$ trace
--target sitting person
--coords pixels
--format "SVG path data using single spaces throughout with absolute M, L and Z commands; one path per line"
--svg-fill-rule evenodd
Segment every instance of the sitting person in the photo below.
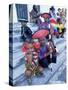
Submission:
M 49 51 L 49 49 L 47 45 L 46 44 L 45 39 L 41 40 L 40 39 L 40 44 L 39 57 L 39 65 L 44 68 L 48 68 L 48 61 L 46 57 L 49 55 L 51 55 L 49 54 L 53 52 L 51 51 Z

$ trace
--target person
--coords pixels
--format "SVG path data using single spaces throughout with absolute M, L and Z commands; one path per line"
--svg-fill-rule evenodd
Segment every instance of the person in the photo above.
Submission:
M 51 6 L 49 13 L 50 13 L 52 19 L 53 17 L 56 21 L 56 15 L 54 6 Z
M 33 47 L 31 43 L 29 43 L 28 46 L 28 48 L 25 55 L 25 61 L 26 59 L 25 67 L 26 65 L 25 75 L 27 79 L 29 85 L 30 84 L 31 86 L 32 82 L 32 77 L 34 74 L 35 69 L 35 65 L 33 61 L 32 62 L 33 56 L 32 52 L 33 48 Z
M 63 24 L 65 25 L 66 21 L 66 9 L 64 8 L 60 9 L 59 7 L 58 10 L 57 14 L 61 19 Z
M 65 28 L 63 24 L 62 23 L 60 18 L 58 18 L 57 21 L 57 28 L 59 35 L 59 36 L 63 38 L 65 36 L 63 36 L 66 29 Z
M 61 8 L 58 8 L 58 10 L 57 15 L 61 17 L 62 12 L 61 14 L 62 11 Z
M 61 18 L 62 16 L 62 22 L 64 26 L 66 22 L 66 20 L 65 9 L 63 7 L 62 9 L 62 14 Z
M 31 29 L 27 26 L 27 22 L 29 22 L 25 19 L 19 19 L 19 22 L 21 22 L 21 41 L 25 42 L 27 38 L 28 39 L 31 40 L 32 36 L 32 32 Z
M 42 16 L 40 17 L 44 18 L 44 21 L 41 23 L 39 28 L 42 29 L 48 30 L 49 32 L 49 34 L 45 37 L 48 39 L 49 39 L 50 35 L 49 36 L 50 32 L 50 27 L 51 29 L 50 25 L 50 21 L 51 15 L 48 13 L 44 13 L 40 15 Z
M 33 45 L 34 49 L 33 54 L 33 60 L 36 66 L 36 70 L 35 73 L 38 77 L 39 76 L 43 75 L 43 69 L 40 65 L 39 67 L 38 59 L 39 61 L 38 56 L 38 55 L 40 47 L 40 44 L 38 39 L 33 39 Z
M 50 50 L 49 52 L 48 46 L 46 44 L 45 39 L 40 39 L 40 44 L 39 57 L 39 65 L 44 68 L 48 68 L 48 61 L 46 57 L 47 57 L 47 54 L 48 56 L 51 52 Z
M 38 53 L 35 47 L 34 47 L 32 42 L 31 42 L 29 43 L 28 44 L 28 48 L 25 55 L 26 64 L 25 65 L 26 67 L 25 74 L 26 77 L 29 85 L 30 84 L 32 83 L 32 76 L 37 75 L 42 75 L 43 69 L 42 67 L 38 66 Z
M 49 55 L 47 57 L 49 64 L 52 63 L 56 63 L 57 57 L 57 53 L 56 46 L 55 46 L 53 41 L 50 39 L 49 39 L 47 44 L 50 50 L 52 50 L 52 53 Z
M 32 23 L 37 24 L 39 24 L 41 21 L 39 17 L 40 13 L 38 12 L 37 7 L 36 5 L 33 5 L 33 8 L 30 13 L 30 16 Z

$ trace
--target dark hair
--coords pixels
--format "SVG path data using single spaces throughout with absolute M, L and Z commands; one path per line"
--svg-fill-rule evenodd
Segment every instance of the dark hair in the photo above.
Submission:
M 58 8 L 58 11 L 62 9 Z
M 53 11 L 55 10 L 54 6 L 51 6 L 50 10 Z
M 38 13 L 36 5 L 33 5 L 33 10 L 37 13 Z

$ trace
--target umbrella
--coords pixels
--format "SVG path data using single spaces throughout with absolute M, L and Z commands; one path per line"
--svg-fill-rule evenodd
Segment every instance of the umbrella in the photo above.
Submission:
M 48 35 L 49 33 L 49 31 L 44 29 L 42 29 L 37 31 L 33 34 L 32 38 L 35 39 L 33 38 L 38 38 L 39 39 L 44 37 Z
M 49 13 L 44 13 L 40 15 L 42 16 L 40 17 L 46 18 L 50 18 L 51 17 Z

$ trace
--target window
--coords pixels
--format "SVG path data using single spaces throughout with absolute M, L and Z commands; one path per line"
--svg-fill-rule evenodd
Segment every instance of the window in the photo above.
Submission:
M 21 19 L 28 19 L 28 15 L 27 6 L 26 4 L 16 4 L 17 16 L 18 20 Z

